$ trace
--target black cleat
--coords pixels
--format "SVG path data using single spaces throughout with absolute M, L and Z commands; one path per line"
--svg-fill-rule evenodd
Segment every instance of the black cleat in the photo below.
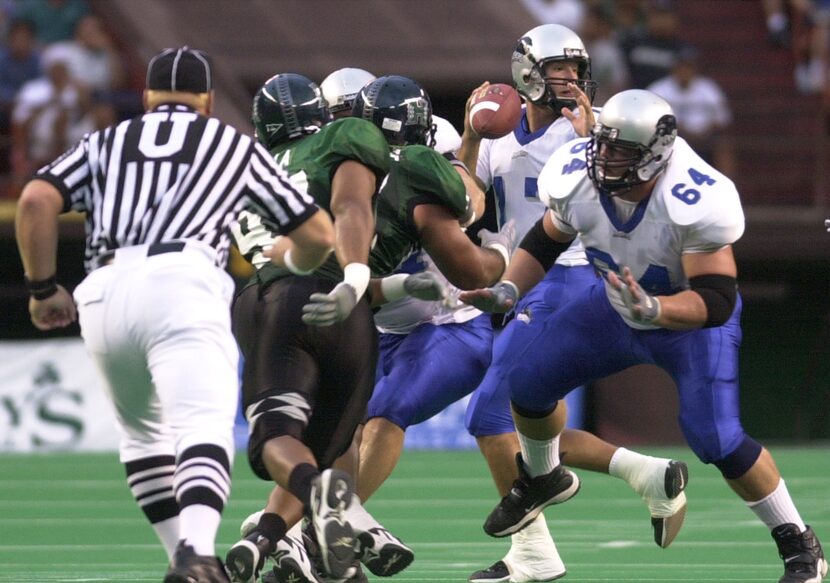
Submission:
M 779 579 L 779 583 L 820 583 L 827 574 L 828 566 L 821 545 L 812 529 L 808 525 L 804 532 L 800 532 L 799 528 L 794 524 L 788 523 L 779 526 L 772 530 L 772 535 L 778 547 L 779 555 L 784 561 L 785 571 L 783 576 Z
M 226 583 L 230 581 L 223 565 L 217 557 L 196 555 L 192 547 L 181 540 L 178 544 L 171 564 L 164 579 L 164 583 Z
M 579 477 L 561 464 L 547 474 L 531 478 L 525 470 L 521 454 L 517 453 L 516 458 L 520 477 L 515 481 L 511 490 L 489 515 L 484 525 L 484 529 L 487 534 L 494 537 L 502 537 L 516 533 L 529 524 L 546 506 L 564 502 L 576 495 L 580 487 Z

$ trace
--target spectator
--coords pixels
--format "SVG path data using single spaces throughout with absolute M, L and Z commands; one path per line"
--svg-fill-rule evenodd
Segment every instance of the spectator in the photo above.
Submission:
M 22 19 L 28 20 L 34 24 L 38 42 L 44 45 L 66 40 L 72 38 L 76 25 L 81 18 L 89 12 L 88 6 L 85 0 L 21 0 L 16 16 Z
M 45 50 L 45 54 L 58 55 L 67 62 L 72 79 L 91 92 L 99 91 L 108 92 L 122 87 L 125 79 L 124 70 L 121 58 L 115 47 L 100 18 L 92 13 L 80 18 L 76 26 L 73 39 L 53 44 Z
M 626 57 L 633 87 L 642 89 L 670 73 L 682 44 L 677 34 L 678 26 L 678 19 L 672 0 L 652 0 L 648 13 L 645 30 L 634 34 L 622 41 L 622 47 Z
M 19 93 L 12 114 L 12 158 L 13 186 L 21 187 L 33 171 L 56 157 L 69 146 L 72 129 L 82 118 L 86 109 L 84 94 L 72 80 L 66 62 L 55 55 L 48 57 L 44 55 L 42 62 L 45 75 L 24 84 Z
M 608 10 L 597 5 L 591 5 L 586 13 L 581 34 L 591 59 L 592 77 L 597 83 L 597 91 L 593 104 L 601 106 L 607 98 L 629 86 L 629 76 L 625 57 L 619 44 L 614 36 L 614 23 Z
M 8 137 L 11 130 L 11 114 L 15 97 L 20 88 L 27 82 L 38 77 L 40 71 L 39 56 L 35 48 L 34 31 L 33 26 L 28 21 L 14 21 L 9 29 L 8 46 L 0 48 L 0 174 L 7 174 L 10 170 L 9 141 Z
M 795 81 L 797 89 L 803 94 L 815 94 L 823 91 L 827 78 L 828 56 L 828 42 L 830 42 L 830 0 L 791 0 L 791 7 L 793 11 L 795 28 L 798 32 L 794 46 L 795 57 L 797 62 L 795 72 Z
M 615 34 L 617 41 L 621 43 L 626 39 L 630 37 L 641 33 L 645 28 L 647 9 L 646 11 L 645 0 L 607 0 L 603 3 L 598 4 L 602 6 L 612 15 L 616 30 Z
M 536 19 L 539 24 L 559 24 L 567 27 L 573 30 L 579 30 L 582 26 L 585 13 L 585 7 L 582 0 L 521 0 L 521 3 L 532 16 Z
M 735 156 L 728 132 L 732 122 L 732 115 L 726 96 L 720 86 L 712 79 L 701 75 L 698 68 L 699 56 L 695 49 L 687 46 L 681 50 L 670 75 L 658 80 L 650 85 L 648 89 L 664 98 L 671 106 L 676 117 L 678 132 L 704 160 L 731 178 L 735 177 Z
M 8 47 L 0 47 L 0 109 L 3 113 L 3 118 L 9 112 L 13 104 L 15 96 L 24 83 L 38 77 L 40 70 L 40 57 L 36 49 L 34 28 L 29 21 L 17 20 L 12 23 L 9 30 Z
M 763 0 L 762 5 L 764 11 L 768 35 L 768 39 L 773 46 L 781 48 L 790 44 L 790 34 L 789 19 L 785 5 L 785 0 Z

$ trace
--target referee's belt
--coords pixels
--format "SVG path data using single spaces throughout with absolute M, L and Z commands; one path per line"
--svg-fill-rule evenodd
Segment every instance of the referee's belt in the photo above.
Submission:
M 186 246 L 186 242 L 182 241 L 173 241 L 171 242 L 164 242 L 151 244 L 146 247 L 146 257 L 169 253 L 180 252 L 184 250 Z M 114 262 L 116 255 L 116 250 L 110 250 L 99 255 L 96 259 L 96 268 L 110 265 Z

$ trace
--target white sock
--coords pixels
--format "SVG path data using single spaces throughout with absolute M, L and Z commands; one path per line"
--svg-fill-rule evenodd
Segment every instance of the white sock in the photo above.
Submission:
M 183 507 L 180 512 L 180 538 L 193 547 L 196 554 L 204 556 L 215 556 L 215 540 L 222 515 L 215 509 L 209 506 L 201 504 L 194 504 Z
M 296 523 L 287 531 L 286 535 L 296 538 L 302 541 L 302 519 Z
M 609 475 L 622 479 L 634 487 L 633 481 L 637 479 L 639 473 L 650 457 L 627 449 L 623 447 L 619 447 L 612 456 L 608 469 Z
M 180 538 L 180 532 L 179 517 L 177 516 L 152 524 L 152 526 L 163 545 L 168 556 L 168 560 L 172 560 L 178 542 Z
M 559 451 L 559 435 L 549 440 L 535 440 L 524 436 L 521 432 L 517 432 L 519 440 L 522 456 L 526 469 L 531 477 L 535 477 L 549 473 L 560 464 Z
M 783 477 L 774 491 L 764 498 L 758 501 L 751 502 L 747 502 L 747 505 L 764 523 L 771 530 L 781 525 L 790 523 L 795 524 L 802 532 L 806 531 L 806 527 L 790 496 L 784 481 Z

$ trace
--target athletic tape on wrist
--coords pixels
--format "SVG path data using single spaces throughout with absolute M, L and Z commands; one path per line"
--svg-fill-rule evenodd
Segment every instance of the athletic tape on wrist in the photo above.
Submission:
M 360 300 L 367 288 L 371 277 L 371 272 L 368 265 L 359 263 L 351 263 L 345 266 L 343 282 L 351 286 L 355 290 L 357 299 Z
M 396 274 L 383 278 L 381 281 L 381 290 L 383 295 L 387 302 L 391 302 L 399 299 L 407 295 L 404 284 L 409 275 L 405 274 Z
M 502 257 L 504 261 L 504 270 L 506 270 L 510 260 L 510 256 L 508 250 L 504 245 L 500 243 L 493 242 L 485 244 L 485 248 L 487 248 L 498 252 Z
M 291 273 L 302 276 L 311 274 L 315 269 L 305 270 L 299 269 L 293 261 L 292 257 L 292 253 L 293 247 L 287 250 L 284 254 L 283 258 L 283 262 L 285 266 Z

